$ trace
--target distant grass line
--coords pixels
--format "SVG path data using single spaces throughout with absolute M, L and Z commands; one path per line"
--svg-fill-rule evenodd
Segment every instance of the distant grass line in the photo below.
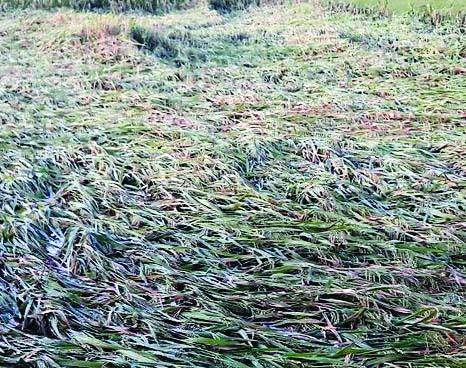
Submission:
M 415 10 L 418 10 L 422 8 L 431 8 L 438 11 L 445 11 L 457 13 L 459 12 L 466 11 L 466 1 L 462 0 L 340 0 L 342 2 L 358 6 L 382 8 L 395 13 L 404 13 Z
M 404 15 L 408 14 L 418 18 L 427 23 L 436 25 L 447 22 L 455 22 L 462 30 L 466 25 L 466 2 L 458 0 L 440 1 L 412 0 L 414 1 L 394 0 L 324 0 L 324 4 L 331 10 L 340 11 L 347 11 L 356 14 L 368 14 L 385 16 L 390 15 Z
M 118 12 L 134 10 L 141 10 L 156 14 L 164 13 L 173 10 L 178 10 L 190 8 L 199 3 L 199 1 L 193 0 L 4 0 L 0 2 L 0 9 L 19 8 L 47 9 L 62 8 L 70 8 L 82 10 L 96 10 L 101 9 L 110 10 Z M 262 0 L 208 0 L 208 4 L 210 8 L 221 13 L 226 13 L 234 11 L 244 10 L 251 6 L 259 6 L 265 4 L 278 3 L 278 1 Z
M 66 7 L 83 10 L 104 9 L 115 11 L 142 10 L 157 14 L 177 9 L 185 9 L 191 7 L 199 1 L 194 0 L 2 0 L 0 3 L 0 9 L 19 8 L 54 9 L 55 8 Z M 433 1 L 422 0 L 324 0 L 325 3 L 336 6 L 367 12 L 373 12 L 394 13 L 399 14 L 411 12 L 417 14 L 428 15 L 440 13 L 443 17 L 447 16 L 462 17 L 466 12 L 466 1 L 460 0 L 431 0 Z M 233 11 L 242 10 L 254 5 L 259 6 L 268 3 L 276 2 L 264 0 L 208 0 L 209 7 L 222 13 L 225 13 Z
M 0 4 L 0 9 L 19 8 L 49 9 L 67 7 L 82 10 L 104 9 L 108 10 L 117 11 L 139 10 L 146 11 L 151 13 L 158 14 L 173 10 L 186 9 L 195 4 L 193 0 L 3 0 Z

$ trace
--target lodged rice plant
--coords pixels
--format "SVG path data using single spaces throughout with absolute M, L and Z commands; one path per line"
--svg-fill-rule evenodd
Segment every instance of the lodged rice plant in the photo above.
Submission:
M 203 7 L 161 16 L 129 13 L 30 10 L 0 13 L 0 366 L 11 368 L 114 367 L 209 368 L 464 368 L 466 364 L 466 107 L 465 35 L 448 21 L 434 27 L 408 14 L 391 17 L 331 10 L 315 0 L 309 2 L 250 8 L 227 16 Z

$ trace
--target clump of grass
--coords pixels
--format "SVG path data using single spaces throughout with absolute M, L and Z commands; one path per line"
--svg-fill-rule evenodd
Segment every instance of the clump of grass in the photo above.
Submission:
M 203 50 L 204 43 L 193 37 L 189 31 L 178 29 L 161 29 L 155 28 L 151 29 L 137 25 L 133 25 L 130 29 L 129 33 L 131 38 L 141 47 L 149 51 L 158 58 L 173 62 L 179 65 L 187 63 L 193 63 L 206 60 L 206 54 Z
M 122 58 L 132 50 L 129 46 L 127 42 L 123 42 L 120 37 L 123 31 L 122 27 L 117 23 L 109 23 L 107 24 L 97 24 L 84 26 L 78 33 L 74 35 L 75 38 L 71 41 L 72 46 L 80 49 L 85 53 L 102 62 L 114 62 Z
M 430 5 L 426 5 L 421 7 L 414 7 L 410 10 L 410 14 L 420 19 L 425 22 L 434 26 L 438 26 L 445 23 L 453 23 L 457 25 L 464 32 L 466 25 L 466 4 L 464 10 L 460 11 L 446 10 L 438 9 Z
M 130 30 L 130 37 L 139 44 L 138 45 L 152 52 L 156 55 L 161 58 L 168 58 L 172 59 L 177 57 L 180 55 L 181 51 L 178 43 L 177 43 L 166 35 L 163 31 L 151 30 L 144 27 L 135 25 Z
M 329 10 L 336 12 L 347 12 L 356 15 L 387 16 L 387 8 L 376 5 L 361 6 L 350 2 L 337 0 L 324 0 L 323 3 Z
M 215 10 L 221 13 L 228 13 L 233 11 L 244 10 L 253 5 L 260 5 L 262 0 L 209 0 L 209 4 L 210 8 Z
M 284 1 L 276 0 L 208 0 L 209 7 L 214 10 L 218 11 L 220 13 L 227 13 L 244 10 L 256 6 L 263 6 L 269 4 L 276 4 L 281 3 Z

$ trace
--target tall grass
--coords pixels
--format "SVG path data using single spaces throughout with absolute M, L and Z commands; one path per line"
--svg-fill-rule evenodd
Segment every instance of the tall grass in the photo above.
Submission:
M 209 6 L 213 9 L 218 11 L 222 13 L 226 13 L 237 10 L 243 10 L 247 8 L 252 5 L 259 5 L 261 0 L 209 0 Z
M 27 8 L 48 9 L 66 7 L 83 10 L 102 9 L 110 10 L 118 12 L 132 10 L 141 10 L 156 14 L 166 12 L 171 10 L 187 8 L 195 2 L 192 0 L 2 0 L 0 7 L 4 8 L 11 8 L 9 7 L 20 8 Z
M 147 11 L 151 13 L 161 13 L 176 9 L 184 9 L 200 2 L 196 0 L 4 0 L 0 2 L 0 9 L 13 8 L 26 8 L 49 9 L 65 7 L 83 10 L 106 9 L 119 12 L 133 10 L 140 10 Z M 243 10 L 253 5 L 261 5 L 267 1 L 261 0 L 208 0 L 209 7 L 221 13 L 227 13 L 232 11 Z

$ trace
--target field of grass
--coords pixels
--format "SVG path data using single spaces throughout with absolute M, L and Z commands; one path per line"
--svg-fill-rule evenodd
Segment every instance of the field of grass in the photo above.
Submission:
M 202 7 L 161 16 L 34 10 L 0 12 L 0 366 L 5 367 L 167 367 L 269 368 L 330 367 L 466 367 L 466 39 L 457 25 L 447 23 L 434 27 L 408 15 L 386 18 L 335 11 L 314 0 L 305 3 L 269 6 L 226 16 Z

